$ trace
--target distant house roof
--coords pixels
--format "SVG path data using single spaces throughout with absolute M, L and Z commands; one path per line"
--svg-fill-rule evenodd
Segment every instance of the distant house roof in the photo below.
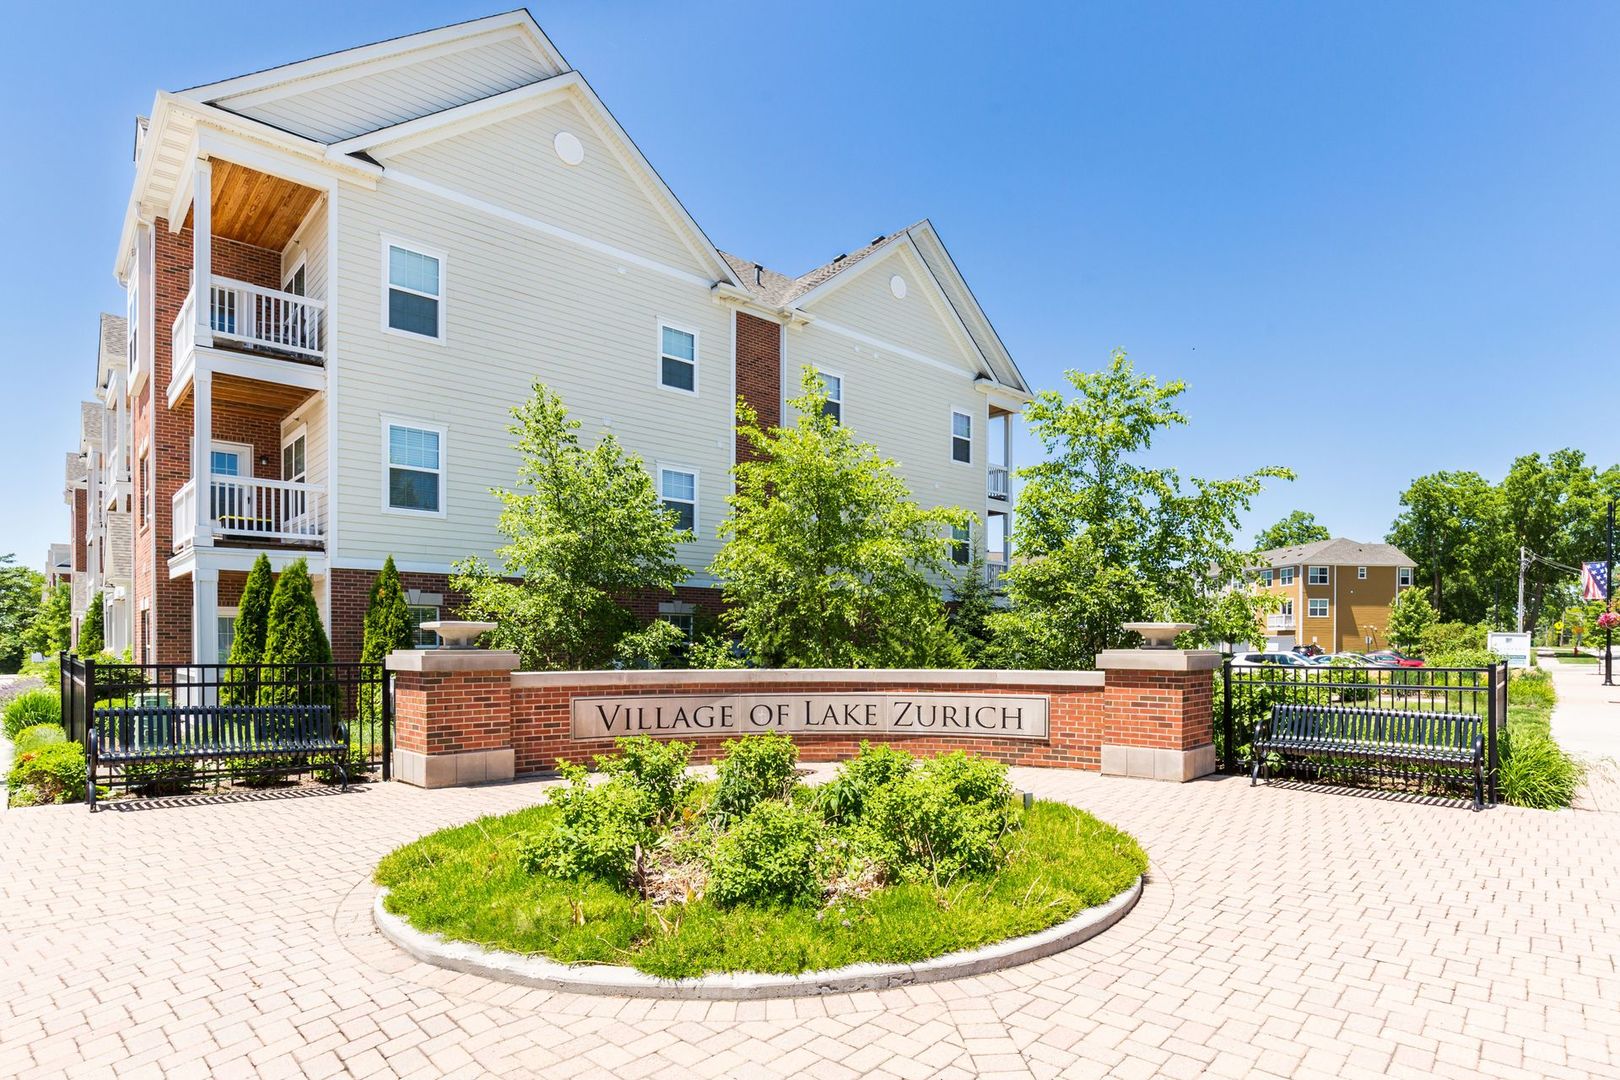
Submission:
M 1345 538 L 1335 538 L 1303 545 L 1296 545 L 1259 552 L 1256 556 L 1256 565 L 1262 567 L 1278 567 L 1301 564 L 1415 567 L 1415 562 L 1401 550 L 1391 545 L 1379 543 L 1365 543 Z

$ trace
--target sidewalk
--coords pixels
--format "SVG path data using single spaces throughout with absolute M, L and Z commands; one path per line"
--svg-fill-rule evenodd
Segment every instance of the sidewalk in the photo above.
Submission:
M 1602 683 L 1602 664 L 1563 664 L 1543 656 L 1539 662 L 1551 673 L 1558 696 L 1558 703 L 1551 717 L 1551 734 L 1566 751 L 1586 756 L 1620 758 L 1620 685 L 1606 687 Z M 1616 676 L 1620 680 L 1620 657 L 1617 657 Z

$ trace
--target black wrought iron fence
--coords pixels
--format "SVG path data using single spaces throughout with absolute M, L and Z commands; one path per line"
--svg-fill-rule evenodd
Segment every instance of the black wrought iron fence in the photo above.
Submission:
M 1501 736 L 1506 726 L 1508 670 L 1505 662 L 1481 668 L 1404 667 L 1247 665 L 1227 660 L 1219 678 L 1215 740 L 1221 771 L 1236 774 L 1249 772 L 1254 763 L 1253 737 L 1257 724 L 1270 716 L 1275 705 L 1312 706 L 1326 711 L 1446 717 L 1479 717 L 1485 738 L 1487 780 L 1494 803 Z M 1422 725 L 1389 724 L 1379 730 L 1391 733 L 1428 730 Z M 1428 774 L 1416 768 L 1407 779 L 1422 780 Z M 1398 733 L 1379 737 L 1398 740 Z
M 68 738 L 85 745 L 96 785 L 160 795 L 226 783 L 270 785 L 312 774 L 320 778 L 391 778 L 392 694 L 384 665 L 356 663 L 273 665 L 103 663 L 63 655 L 61 661 L 63 719 Z

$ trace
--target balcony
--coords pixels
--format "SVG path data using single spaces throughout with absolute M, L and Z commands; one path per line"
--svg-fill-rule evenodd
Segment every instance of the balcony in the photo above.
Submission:
M 1009 501 L 1009 471 L 1006 467 L 998 466 L 990 466 L 987 471 L 987 494 L 990 499 L 1004 502 Z
M 992 586 L 999 586 L 1001 577 L 1005 574 L 1008 568 L 1008 564 L 1004 556 L 1000 556 L 999 553 L 992 553 L 991 557 L 987 560 L 985 565 L 987 582 Z
M 211 277 L 208 293 L 208 324 L 216 343 L 256 352 L 281 353 L 302 360 L 324 362 L 322 326 L 325 304 L 320 299 L 284 292 L 216 275 Z M 177 364 L 196 346 L 196 288 L 191 289 L 172 327 L 173 354 Z
M 324 547 L 324 491 L 321 485 L 274 480 L 215 476 L 208 481 L 205 505 L 199 505 L 196 480 L 186 482 L 173 497 L 173 550 L 177 553 L 192 545 L 200 532 L 219 540 L 304 547 Z M 200 523 L 199 513 L 207 515 Z
M 1266 622 L 1268 631 L 1294 630 L 1296 626 L 1296 615 L 1290 614 L 1268 614 Z

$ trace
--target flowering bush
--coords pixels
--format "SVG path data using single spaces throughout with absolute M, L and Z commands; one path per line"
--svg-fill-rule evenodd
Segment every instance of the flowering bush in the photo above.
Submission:
M 1608 630 L 1620 626 L 1620 614 L 1612 611 L 1607 611 L 1598 616 L 1596 623 L 1597 628 L 1601 630 Z

